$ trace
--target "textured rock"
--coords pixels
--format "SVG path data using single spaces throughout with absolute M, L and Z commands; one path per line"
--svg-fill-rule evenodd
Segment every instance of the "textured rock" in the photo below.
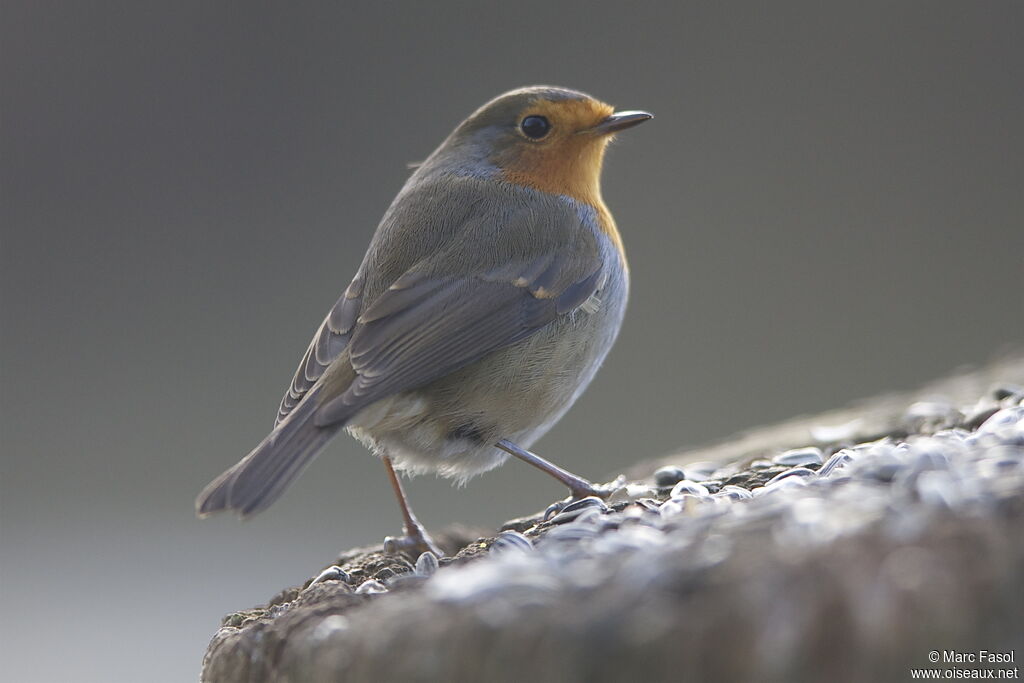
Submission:
M 510 522 L 500 535 L 476 539 L 464 530 L 450 533 L 443 542 L 453 559 L 404 558 L 373 551 L 348 552 L 301 588 L 286 589 L 266 606 L 228 616 L 210 644 L 202 671 L 207 682 L 440 681 L 807 680 L 908 680 L 910 667 L 927 667 L 930 650 L 1010 650 L 1024 639 L 1024 394 L 1024 358 L 1013 358 L 940 382 L 912 394 L 884 397 L 843 410 L 754 431 L 717 445 L 638 466 L 606 503 L 589 499 Z

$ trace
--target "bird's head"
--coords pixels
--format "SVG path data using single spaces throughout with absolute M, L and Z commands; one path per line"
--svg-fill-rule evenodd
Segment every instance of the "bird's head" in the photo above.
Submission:
M 578 91 L 555 87 L 533 86 L 508 92 L 488 102 L 462 122 L 438 151 L 450 161 L 479 163 L 496 169 L 501 179 L 554 194 L 563 194 L 594 205 L 600 201 L 600 175 L 605 149 L 614 134 L 653 118 L 650 113 L 639 111 L 615 111 L 613 107 Z

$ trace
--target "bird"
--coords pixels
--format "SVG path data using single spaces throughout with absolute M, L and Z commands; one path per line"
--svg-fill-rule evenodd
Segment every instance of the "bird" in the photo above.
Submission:
M 565 414 L 591 381 L 619 334 L 628 297 L 629 270 L 619 230 L 601 194 L 601 171 L 608 143 L 617 133 L 654 118 L 648 111 L 621 111 L 582 92 L 555 86 L 532 86 L 509 91 L 484 104 L 463 120 L 423 163 L 418 164 L 381 219 L 356 274 L 318 327 L 282 400 L 272 430 L 249 454 L 215 479 L 198 496 L 195 509 L 200 517 L 227 510 L 246 518 L 272 505 L 339 431 L 346 430 L 382 460 L 403 513 L 404 536 L 386 538 L 385 550 L 410 554 L 428 551 L 444 555 L 411 510 L 398 473 L 435 473 L 461 483 L 516 457 L 545 471 L 569 487 L 572 500 L 609 492 L 527 450 Z

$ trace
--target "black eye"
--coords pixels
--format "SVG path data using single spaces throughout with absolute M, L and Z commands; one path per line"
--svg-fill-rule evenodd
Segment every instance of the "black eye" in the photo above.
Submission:
M 522 132 L 528 137 L 532 139 L 539 139 L 544 137 L 550 130 L 550 124 L 547 118 L 537 115 L 531 115 L 524 118 L 520 125 Z

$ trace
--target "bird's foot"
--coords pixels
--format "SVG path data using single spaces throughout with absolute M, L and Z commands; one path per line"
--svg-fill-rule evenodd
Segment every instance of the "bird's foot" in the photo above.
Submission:
M 606 501 L 614 492 L 622 487 L 625 482 L 625 478 L 621 475 L 612 481 L 604 484 L 595 484 L 585 479 L 577 477 L 577 481 L 569 486 L 570 492 L 570 502 L 576 501 L 589 497 L 595 497 Z
M 605 506 L 601 505 L 601 501 L 607 501 L 614 492 L 622 488 L 625 484 L 625 477 L 621 475 L 612 481 L 604 484 L 595 484 L 579 477 L 570 487 L 570 496 L 549 506 L 544 514 L 544 520 L 548 519 L 570 507 L 581 507 L 573 504 L 589 499 L 594 505 L 607 509 Z
M 613 482 L 603 485 L 597 485 L 562 468 L 530 451 L 522 448 L 506 439 L 501 439 L 495 445 L 500 449 L 543 471 L 569 487 L 571 498 L 569 502 L 589 497 L 595 497 L 605 500 L 616 490 L 622 486 L 623 481 L 618 478 Z
M 438 558 L 445 557 L 445 554 L 421 525 L 417 524 L 412 527 L 406 526 L 405 535 L 398 537 L 389 536 L 384 539 L 383 549 L 386 554 L 402 554 L 415 560 L 423 553 L 430 551 Z

